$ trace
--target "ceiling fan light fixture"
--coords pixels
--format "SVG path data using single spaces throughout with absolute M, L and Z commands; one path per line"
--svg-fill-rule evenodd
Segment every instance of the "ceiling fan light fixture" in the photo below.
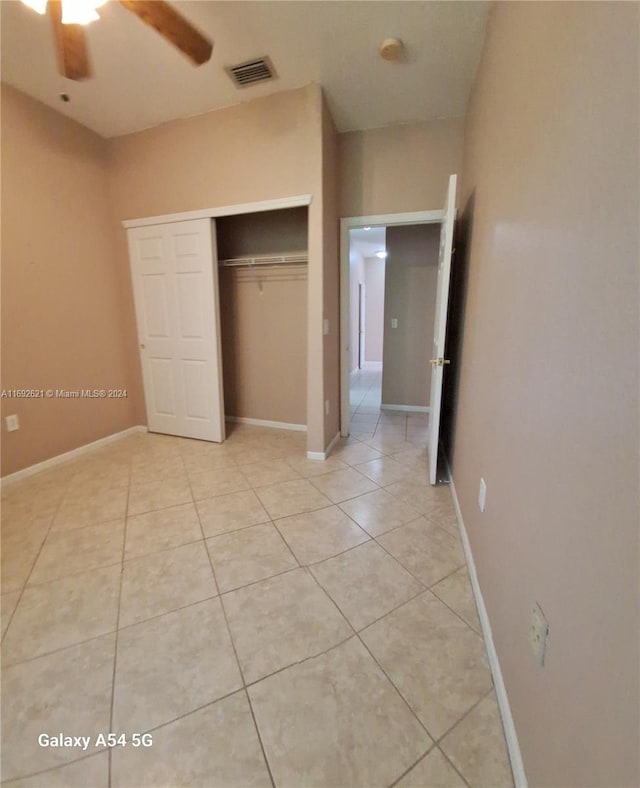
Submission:
M 62 24 L 76 24 L 85 25 L 100 18 L 95 9 L 103 2 L 95 2 L 92 0 L 62 0 Z
M 24 4 L 33 10 L 42 15 L 46 12 L 47 0 L 21 0 Z

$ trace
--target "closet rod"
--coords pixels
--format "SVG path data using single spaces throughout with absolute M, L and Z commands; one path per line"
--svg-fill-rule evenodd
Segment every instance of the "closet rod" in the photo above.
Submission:
M 295 254 L 290 254 L 274 256 L 263 256 L 249 257 L 225 259 L 220 261 L 220 265 L 224 267 L 251 267 L 261 265 L 265 265 L 272 266 L 277 265 L 306 264 L 309 256 L 305 253 L 297 253 Z

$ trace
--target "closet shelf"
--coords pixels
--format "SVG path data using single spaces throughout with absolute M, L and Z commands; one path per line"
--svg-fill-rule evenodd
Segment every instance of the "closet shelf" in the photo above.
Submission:
M 262 265 L 269 266 L 281 265 L 302 264 L 308 263 L 308 253 L 306 252 L 297 252 L 279 255 L 264 255 L 252 257 L 244 257 L 225 259 L 221 260 L 219 264 L 222 267 L 250 267 Z

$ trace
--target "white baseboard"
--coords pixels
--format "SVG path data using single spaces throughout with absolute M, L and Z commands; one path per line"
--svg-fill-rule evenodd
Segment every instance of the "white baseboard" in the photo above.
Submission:
M 244 417 L 225 416 L 225 420 L 231 422 L 240 423 L 277 429 L 281 429 L 306 432 L 308 427 L 304 424 L 300 424 L 288 423 Z
M 330 455 L 333 448 L 340 438 L 341 436 L 340 431 L 338 431 L 327 447 L 324 452 L 315 452 L 307 451 L 307 459 L 312 460 L 318 460 L 323 461 L 327 459 Z
M 137 425 L 97 440 L 56 456 L 15 472 L 4 477 L 0 480 L 2 487 L 8 485 L 52 467 L 54 467 L 98 448 L 136 433 L 149 431 L 145 425 Z
M 381 409 L 384 410 L 394 411 L 409 412 L 430 413 L 430 406 L 414 406 L 395 404 L 381 404 Z
M 469 574 L 484 638 L 498 704 L 501 716 L 507 747 L 516 788 L 527 788 L 528 783 L 525 772 L 515 726 L 499 661 L 492 634 L 491 626 L 478 580 L 475 564 L 454 483 L 450 468 L 448 468 L 453 501 L 456 513 L 462 543 L 467 563 Z

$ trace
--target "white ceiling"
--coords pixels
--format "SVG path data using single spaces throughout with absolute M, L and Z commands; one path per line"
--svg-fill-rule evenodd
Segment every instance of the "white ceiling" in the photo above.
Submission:
M 50 20 L 33 12 L 18 0 L 1 0 L 2 79 L 106 137 L 124 134 L 170 120 L 244 102 L 264 95 L 317 82 L 323 86 L 339 131 L 377 127 L 389 124 L 464 115 L 484 35 L 488 2 L 426 2 L 398 0 L 264 0 L 260 2 L 193 0 L 172 2 L 180 12 L 215 42 L 212 59 L 197 69 L 178 51 L 116 2 L 109 2 L 99 10 L 101 19 L 86 27 L 94 78 L 80 83 L 67 80 L 57 73 Z M 279 76 L 279 80 L 238 90 L 222 68 L 268 53 Z M 406 63 L 388 63 L 377 56 L 380 42 L 391 35 L 403 39 L 406 49 Z M 64 104 L 58 96 L 65 91 L 72 101 Z
M 351 229 L 349 233 L 350 250 L 358 250 L 364 258 L 375 256 L 378 251 L 382 251 L 386 249 L 386 228 L 382 226 L 374 226 L 367 230 L 363 228 Z

